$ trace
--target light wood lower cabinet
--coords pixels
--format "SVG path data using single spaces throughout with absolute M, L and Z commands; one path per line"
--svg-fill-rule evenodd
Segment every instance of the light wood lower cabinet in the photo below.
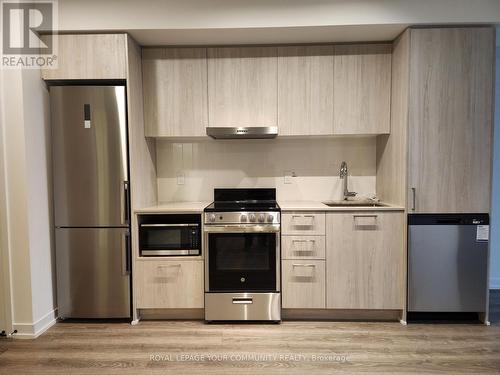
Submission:
M 321 260 L 309 260 L 305 261 L 297 260 L 282 260 L 282 304 L 283 308 L 300 308 L 304 309 L 311 308 L 325 308 L 325 261 Z
M 288 212 L 282 214 L 282 222 L 281 226 L 282 234 L 287 235 L 325 235 L 325 212 Z
M 138 309 L 157 308 L 165 309 L 170 308 L 180 309 L 195 308 L 204 308 L 204 288 L 203 277 L 204 273 L 203 260 L 161 261 L 149 261 L 137 261 L 135 264 L 136 291 L 136 303 Z
M 404 309 L 405 272 L 404 217 L 403 212 L 364 212 L 334 213 L 326 214 L 326 239 L 327 243 L 326 266 L 327 270 L 326 281 L 327 308 L 346 309 Z
M 282 259 L 325 259 L 325 236 L 282 236 Z

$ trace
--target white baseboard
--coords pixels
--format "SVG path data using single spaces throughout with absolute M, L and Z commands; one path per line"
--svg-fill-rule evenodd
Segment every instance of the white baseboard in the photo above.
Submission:
M 57 320 L 57 309 L 54 309 L 35 322 L 33 323 L 13 323 L 13 328 L 18 331 L 11 337 L 22 339 L 35 339 L 55 324 Z
M 492 289 L 500 289 L 500 277 L 493 277 L 491 278 L 490 279 L 490 283 L 489 288 Z

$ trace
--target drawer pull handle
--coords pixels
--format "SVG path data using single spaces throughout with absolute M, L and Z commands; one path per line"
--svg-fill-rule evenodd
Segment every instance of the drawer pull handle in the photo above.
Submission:
M 309 267 L 314 268 L 317 266 L 314 264 L 292 264 L 292 267 Z
M 306 240 L 292 240 L 293 243 L 308 243 L 306 242 L 315 243 L 316 241 L 317 240 L 310 239 Z
M 232 299 L 232 303 L 235 304 L 253 304 L 253 298 L 240 298 L 236 297 Z
M 170 265 L 158 265 L 157 267 L 158 269 L 171 268 L 180 268 L 181 266 L 181 264 L 174 264 Z
M 378 216 L 379 215 L 372 214 L 370 215 L 353 215 L 354 218 L 377 218 Z
M 313 226 L 314 224 L 315 216 L 313 215 L 292 215 L 292 220 L 295 226 Z

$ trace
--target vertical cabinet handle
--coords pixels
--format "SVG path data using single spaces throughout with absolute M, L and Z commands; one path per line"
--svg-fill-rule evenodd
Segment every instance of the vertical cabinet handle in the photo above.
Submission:
M 130 203 L 129 190 L 129 182 L 124 180 L 123 185 L 123 197 L 124 201 L 123 203 L 124 215 L 123 213 L 124 224 L 129 224 L 130 220 L 130 208 L 129 201 Z
M 124 261 L 122 262 L 123 266 L 122 272 L 123 276 L 130 275 L 131 271 L 131 243 L 130 234 L 128 230 L 124 233 L 124 237 L 123 252 L 124 252 L 123 257 Z
M 411 188 L 412 194 L 412 205 L 411 210 L 414 211 L 416 210 L 416 188 L 414 187 Z

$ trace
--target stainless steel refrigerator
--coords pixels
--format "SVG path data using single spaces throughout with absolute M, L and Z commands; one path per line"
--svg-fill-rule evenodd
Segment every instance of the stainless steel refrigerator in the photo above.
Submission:
M 130 318 L 130 264 L 131 260 L 129 226 L 130 208 L 129 204 L 126 96 L 124 86 L 50 86 L 52 134 L 54 201 L 57 278 L 58 313 L 61 318 Z

